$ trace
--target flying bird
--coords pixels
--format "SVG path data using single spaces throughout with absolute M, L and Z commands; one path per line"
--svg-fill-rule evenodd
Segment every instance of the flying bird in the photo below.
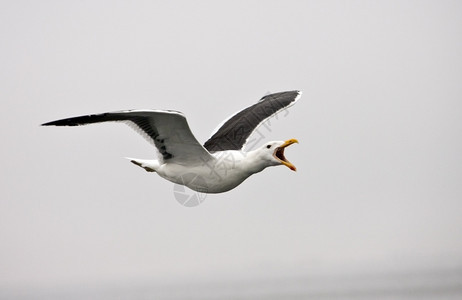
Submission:
M 250 176 L 263 170 L 268 167 L 282 165 L 287 167 L 291 170 L 296 171 L 296 167 L 285 157 L 284 150 L 288 146 L 299 142 L 295 139 L 289 139 L 285 141 L 271 141 L 265 143 L 255 150 L 245 151 L 244 148 L 252 133 L 267 119 L 284 109 L 294 104 L 300 97 L 302 93 L 298 91 L 287 91 L 264 96 L 256 103 L 233 115 L 222 123 L 207 141 L 202 146 L 196 139 L 190 129 L 184 114 L 180 112 L 171 110 L 128 110 L 81 116 L 58 120 L 42 124 L 42 126 L 74 126 L 113 121 L 121 121 L 131 126 L 157 148 L 157 159 L 148 160 L 144 159 L 127 158 L 134 164 L 150 172 L 155 172 L 160 176 L 174 183 L 186 186 L 193 190 L 204 193 L 221 193 L 233 189 Z

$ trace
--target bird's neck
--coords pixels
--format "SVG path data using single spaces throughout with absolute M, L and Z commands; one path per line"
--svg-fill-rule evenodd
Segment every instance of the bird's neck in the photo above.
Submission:
M 267 167 L 263 159 L 262 160 L 257 151 L 252 151 L 246 152 L 238 150 L 227 150 L 214 153 L 213 155 L 215 158 L 214 169 L 219 171 L 220 170 L 224 170 L 228 174 L 230 171 L 245 177 L 245 178 L 255 173 L 260 172 Z

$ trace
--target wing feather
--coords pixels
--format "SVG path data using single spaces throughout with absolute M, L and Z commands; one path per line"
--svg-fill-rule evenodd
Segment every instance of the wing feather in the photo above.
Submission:
M 145 138 L 155 146 L 160 153 L 164 162 L 186 165 L 193 165 L 202 164 L 212 158 L 210 154 L 197 140 L 192 133 L 185 117 L 182 113 L 176 111 L 158 110 L 130 110 L 126 111 L 121 111 L 81 116 L 49 122 L 41 125 L 48 126 L 52 125 L 59 126 L 75 126 L 112 121 L 122 121 L 131 125 L 141 133 Z
M 291 106 L 301 97 L 301 91 L 288 91 L 284 92 L 276 93 L 265 96 L 256 103 L 232 116 L 213 134 L 211 138 L 204 143 L 204 147 L 211 152 L 229 150 L 241 150 L 245 145 L 249 139 L 250 135 L 267 119 L 271 117 L 281 110 Z

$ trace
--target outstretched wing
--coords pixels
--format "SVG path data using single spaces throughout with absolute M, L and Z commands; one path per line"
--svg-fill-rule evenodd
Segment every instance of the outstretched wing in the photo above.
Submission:
M 209 140 L 205 142 L 204 146 L 209 152 L 228 150 L 238 150 L 242 149 L 248 140 L 250 135 L 268 118 L 272 116 L 281 110 L 294 104 L 301 96 L 301 91 L 288 91 L 284 92 L 276 93 L 265 96 L 255 104 L 230 117 L 212 136 Z
M 208 151 L 198 142 L 192 133 L 185 117 L 182 113 L 174 111 L 156 110 L 129 110 L 127 111 L 121 111 L 75 117 L 49 122 L 41 125 L 47 126 L 51 125 L 60 126 L 74 126 L 111 121 L 122 121 L 127 123 L 133 127 L 158 149 L 164 162 L 186 165 L 193 165 L 202 164 L 207 161 L 212 157 Z

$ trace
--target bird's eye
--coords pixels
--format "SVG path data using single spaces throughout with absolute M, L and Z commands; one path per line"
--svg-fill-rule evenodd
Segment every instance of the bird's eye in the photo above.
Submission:
M 271 145 L 267 145 L 266 148 L 269 148 L 267 149 L 271 148 Z

